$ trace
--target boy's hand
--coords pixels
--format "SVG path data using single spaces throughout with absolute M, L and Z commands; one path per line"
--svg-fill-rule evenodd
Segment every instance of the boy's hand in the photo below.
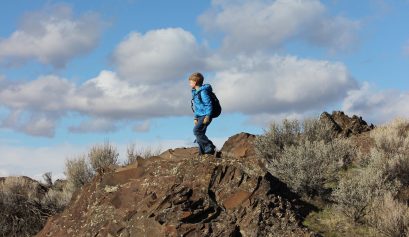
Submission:
M 194 119 L 194 125 L 195 127 L 198 123 L 198 119 Z
M 209 122 L 210 118 L 207 116 L 206 115 L 203 121 L 203 124 L 207 124 Z

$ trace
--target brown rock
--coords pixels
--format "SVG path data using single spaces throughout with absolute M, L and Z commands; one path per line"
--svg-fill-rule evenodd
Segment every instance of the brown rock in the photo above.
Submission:
M 351 117 L 345 114 L 341 111 L 333 111 L 332 114 L 325 112 L 320 115 L 320 120 L 329 124 L 331 128 L 337 136 L 348 137 L 353 136 L 351 135 L 356 135 L 371 131 L 375 127 L 373 124 L 369 125 L 362 118 L 355 115 Z

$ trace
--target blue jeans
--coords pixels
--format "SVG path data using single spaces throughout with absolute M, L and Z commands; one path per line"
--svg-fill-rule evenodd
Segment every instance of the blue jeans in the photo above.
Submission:
M 198 121 L 197 125 L 193 127 L 193 132 L 196 137 L 196 142 L 198 143 L 199 147 L 199 154 L 207 154 L 214 153 L 216 147 L 214 145 L 211 140 L 210 141 L 206 135 L 205 135 L 207 128 L 210 124 L 212 120 L 210 117 L 208 124 L 203 124 L 203 119 L 204 121 L 205 116 L 200 116 L 202 117 L 198 117 Z

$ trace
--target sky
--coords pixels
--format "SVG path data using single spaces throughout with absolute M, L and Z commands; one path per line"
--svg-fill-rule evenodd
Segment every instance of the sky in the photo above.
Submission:
M 172 1 L 146 0 L 59 1 L 49 0 L 2 0 L 0 10 L 0 176 L 25 175 L 36 178 L 47 172 L 52 172 L 54 177 L 63 177 L 65 161 L 86 154 L 92 146 L 108 141 L 117 147 L 121 160 L 126 160 L 126 148 L 134 143 L 140 149 L 162 149 L 196 146 L 193 133 L 193 116 L 190 106 L 190 89 L 187 78 L 193 72 L 202 72 L 221 102 L 223 114 L 211 122 L 206 135 L 220 148 L 229 137 L 241 132 L 262 134 L 271 122 L 279 122 L 285 118 L 315 118 L 325 111 L 341 110 L 351 116 L 356 113 L 369 123 L 382 124 L 397 117 L 409 117 L 409 26 L 409 0 L 403 0 L 325 0 L 222 0 L 204 1 L 176 0 Z

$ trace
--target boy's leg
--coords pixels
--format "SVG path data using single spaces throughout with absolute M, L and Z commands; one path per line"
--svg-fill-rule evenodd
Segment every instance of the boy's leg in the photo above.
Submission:
M 196 141 L 198 142 L 199 146 L 199 153 L 203 154 L 204 153 L 213 153 L 215 148 L 215 147 L 212 142 L 208 138 L 205 134 L 208 127 L 212 120 L 211 118 L 207 124 L 203 124 L 204 116 L 198 118 L 198 122 L 196 126 L 195 126 L 193 130 L 194 134 L 196 137 Z

